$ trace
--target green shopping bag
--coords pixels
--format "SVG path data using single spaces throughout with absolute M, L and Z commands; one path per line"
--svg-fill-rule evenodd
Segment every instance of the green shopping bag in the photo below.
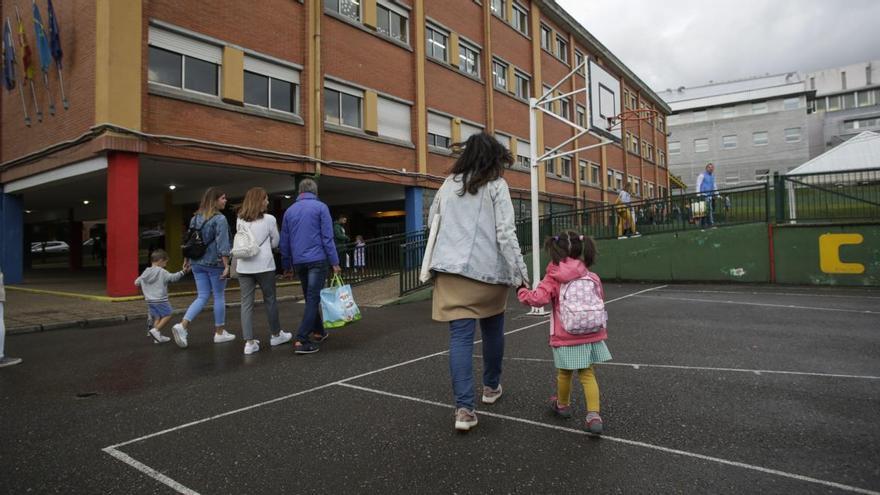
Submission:
M 354 300 L 352 291 L 350 285 L 344 283 L 339 275 L 335 275 L 332 280 L 330 286 L 321 290 L 320 297 L 323 319 L 323 328 L 338 328 L 357 321 L 361 319 L 361 314 Z

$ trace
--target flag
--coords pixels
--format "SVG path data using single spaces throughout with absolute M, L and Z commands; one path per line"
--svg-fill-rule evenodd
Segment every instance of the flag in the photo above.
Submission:
M 33 15 L 36 40 L 40 61 L 40 67 L 43 72 L 47 73 L 51 58 L 51 53 L 48 40 L 44 29 L 42 20 L 39 9 L 35 2 L 33 4 Z
M 59 69 L 62 65 L 62 58 L 63 54 L 60 37 L 60 30 L 57 22 L 57 18 L 53 7 L 52 0 L 48 0 L 48 6 L 49 38 L 51 53 Z
M 28 43 L 23 24 L 19 16 L 18 29 L 19 39 L 22 49 L 22 62 L 24 71 L 23 75 L 26 80 L 33 80 L 34 73 L 34 69 L 31 51 Z
M 12 91 L 15 87 L 16 82 L 15 77 L 15 54 L 13 40 L 8 18 L 4 24 L 4 29 L 2 43 L 2 52 L 4 65 L 3 70 L 3 78 L 4 86 L 8 91 Z

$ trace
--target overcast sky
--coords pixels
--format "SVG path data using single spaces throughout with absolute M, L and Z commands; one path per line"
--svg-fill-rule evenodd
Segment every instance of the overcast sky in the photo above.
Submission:
M 880 59 L 880 0 L 640 0 L 625 2 L 617 0 L 556 0 L 573 16 L 653 89 L 659 90 L 741 78 L 762 74 L 821 69 Z

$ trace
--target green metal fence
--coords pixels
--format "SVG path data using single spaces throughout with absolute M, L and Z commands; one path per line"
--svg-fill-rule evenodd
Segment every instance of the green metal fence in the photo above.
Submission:
M 409 234 L 403 243 L 399 247 L 399 257 L 398 261 L 399 265 L 400 295 L 402 296 L 417 290 L 427 285 L 419 280 L 420 267 L 425 248 L 427 241 L 427 231 Z
M 401 245 L 407 239 L 407 234 L 397 234 L 366 240 L 364 246 L 357 246 L 355 242 L 337 246 L 337 251 L 339 255 L 342 269 L 342 277 L 345 282 L 354 285 L 391 276 L 401 270 L 399 262 Z
M 828 173 L 774 176 L 775 207 L 775 218 L 778 223 L 826 222 L 874 219 L 880 221 L 880 169 L 868 169 L 864 170 Z

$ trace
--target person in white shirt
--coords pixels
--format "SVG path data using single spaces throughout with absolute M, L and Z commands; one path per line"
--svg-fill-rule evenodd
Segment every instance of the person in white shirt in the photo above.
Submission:
M 0 270 L 0 367 L 12 366 L 22 362 L 21 358 L 8 357 L 4 355 L 5 331 L 4 316 L 3 312 L 5 303 L 5 289 L 2 270 Z
M 258 186 L 247 191 L 237 219 L 237 231 L 248 229 L 259 248 L 258 254 L 251 257 L 237 259 L 236 265 L 241 293 L 241 321 L 243 336 L 246 341 L 243 354 L 250 354 L 259 351 L 259 341 L 254 338 L 252 317 L 256 285 L 259 284 L 263 297 L 271 334 L 270 343 L 273 347 L 291 341 L 292 334 L 281 329 L 276 300 L 276 282 L 275 273 L 276 267 L 272 250 L 278 246 L 280 238 L 275 217 L 266 212 L 269 203 L 266 191 Z

